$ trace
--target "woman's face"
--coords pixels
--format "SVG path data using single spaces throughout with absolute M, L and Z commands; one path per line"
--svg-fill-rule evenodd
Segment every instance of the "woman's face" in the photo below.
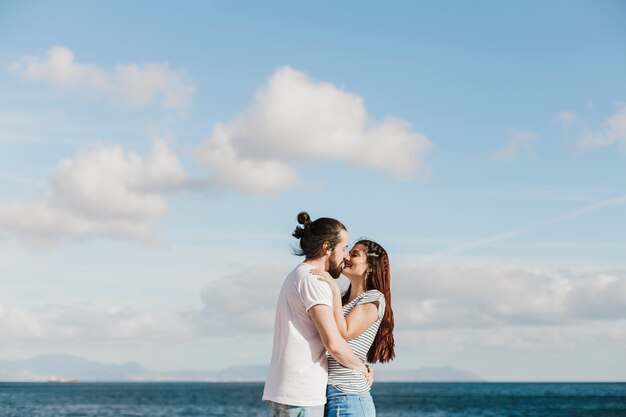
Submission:
M 365 246 L 361 244 L 357 244 L 350 250 L 349 255 L 349 261 L 346 261 L 342 273 L 348 277 L 352 276 L 355 277 L 361 277 L 365 276 L 368 268 L 366 250 Z

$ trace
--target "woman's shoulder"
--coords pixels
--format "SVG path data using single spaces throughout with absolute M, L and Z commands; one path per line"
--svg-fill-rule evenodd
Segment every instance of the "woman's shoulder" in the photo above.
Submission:
M 360 298 L 359 303 L 380 302 L 380 301 L 384 302 L 384 296 L 380 291 L 373 289 L 374 290 L 369 290 L 365 292 L 361 295 L 361 300 Z
M 378 315 L 379 319 L 383 316 L 385 308 L 385 300 L 384 296 L 380 291 L 376 290 L 370 290 L 363 293 L 357 304 L 363 305 L 366 304 L 370 304 L 376 307 L 378 311 Z

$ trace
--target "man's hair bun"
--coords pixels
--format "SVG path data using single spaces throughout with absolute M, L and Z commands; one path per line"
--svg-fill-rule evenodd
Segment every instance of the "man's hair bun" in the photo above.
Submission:
M 303 211 L 298 214 L 297 219 L 298 223 L 304 227 L 297 226 L 292 235 L 298 239 L 300 239 L 303 235 L 310 227 L 312 223 L 310 216 L 307 212 Z
M 341 239 L 341 230 L 346 230 L 345 226 L 336 219 L 322 217 L 312 221 L 309 214 L 304 210 L 297 215 L 297 221 L 302 226 L 297 227 L 291 235 L 299 240 L 300 249 L 294 249 L 293 254 L 300 256 L 306 256 L 307 259 L 316 259 L 323 255 L 325 250 L 324 244 L 328 242 L 329 248 L 334 249 Z
M 304 228 L 310 227 L 309 226 L 312 222 L 310 218 L 310 215 L 306 212 L 300 212 L 298 215 L 297 219 L 299 224 L 301 224 L 305 227 Z

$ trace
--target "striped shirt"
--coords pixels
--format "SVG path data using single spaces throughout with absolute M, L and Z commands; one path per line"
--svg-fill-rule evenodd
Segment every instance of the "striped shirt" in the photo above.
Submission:
M 348 315 L 356 305 L 378 302 L 378 320 L 368 327 L 365 331 L 347 342 L 356 355 L 365 362 L 367 358 L 367 354 L 373 342 L 384 314 L 385 306 L 384 294 L 376 290 L 371 290 L 361 294 L 349 303 L 342 307 L 344 316 Z M 328 383 L 332 385 L 341 391 L 348 393 L 358 393 L 368 391 L 372 385 L 367 381 L 361 372 L 351 369 L 345 367 L 335 360 L 332 356 L 328 355 L 328 368 L 329 372 Z

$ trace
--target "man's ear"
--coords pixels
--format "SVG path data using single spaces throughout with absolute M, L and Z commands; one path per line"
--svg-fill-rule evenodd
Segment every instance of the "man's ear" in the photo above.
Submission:
M 325 241 L 323 244 L 322 248 L 324 253 L 329 254 L 330 254 L 332 249 L 331 248 L 330 243 L 329 241 Z

